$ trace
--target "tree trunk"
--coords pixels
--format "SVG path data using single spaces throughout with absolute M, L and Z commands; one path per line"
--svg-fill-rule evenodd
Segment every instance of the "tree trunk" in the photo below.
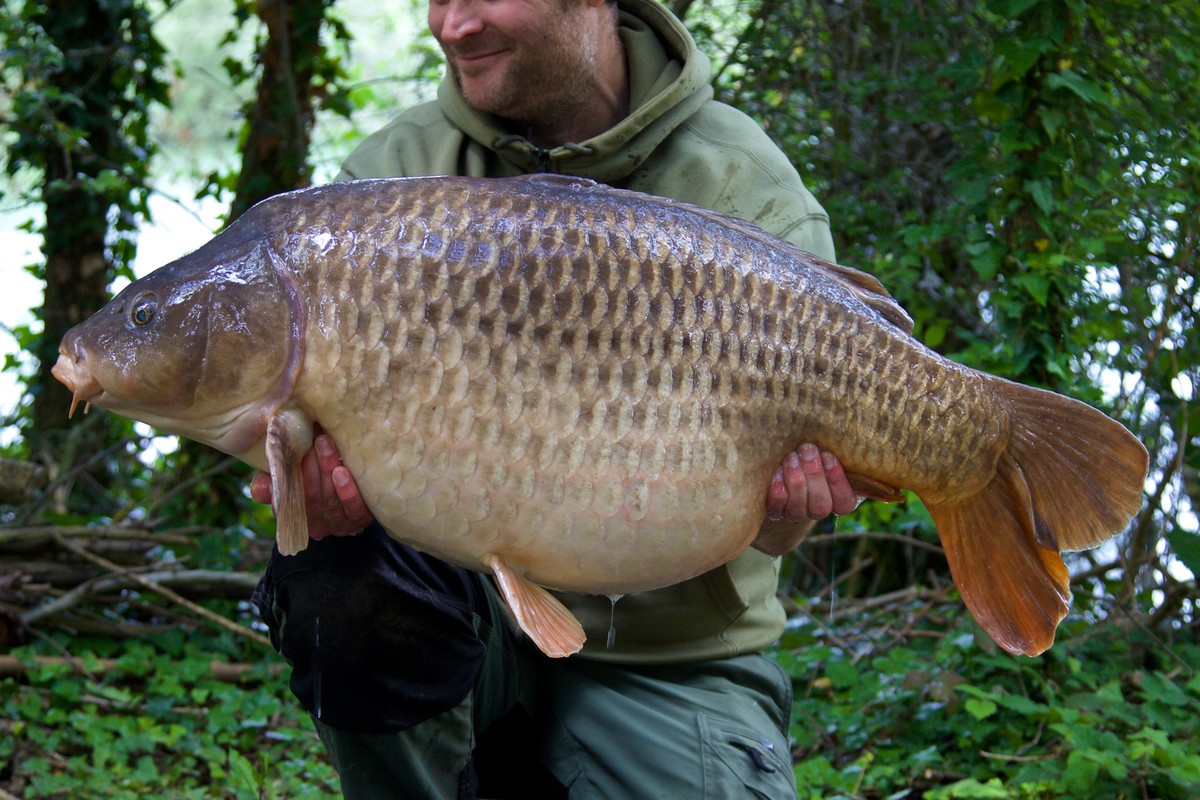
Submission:
M 242 151 L 242 163 L 229 219 L 234 219 L 258 201 L 278 193 L 308 186 L 311 181 L 308 152 L 314 118 L 317 86 L 315 80 L 323 52 L 320 36 L 326 12 L 334 0 L 261 0 L 254 8 L 266 27 L 266 39 L 258 55 L 261 70 L 255 103 L 247 109 L 247 129 Z
M 60 124 L 80 132 L 84 145 L 72 147 L 58 137 L 44 137 L 40 157 L 45 169 L 42 194 L 46 217 L 43 250 L 46 261 L 44 298 L 40 316 L 45 326 L 35 354 L 40 365 L 32 384 L 32 431 L 40 441 L 29 444 L 47 460 L 47 450 L 58 451 L 65 437 L 70 394 L 49 372 L 57 357 L 58 344 L 63 334 L 103 305 L 114 271 L 106 249 L 111 201 L 91 190 L 90 181 L 109 164 L 103 163 L 113 132 L 107 125 L 105 89 L 111 87 L 109 54 L 120 36 L 118 21 L 110 18 L 96 0 L 50 0 L 40 22 L 64 57 L 55 82 L 63 95 L 73 95 L 76 102 L 63 104 L 52 110 Z

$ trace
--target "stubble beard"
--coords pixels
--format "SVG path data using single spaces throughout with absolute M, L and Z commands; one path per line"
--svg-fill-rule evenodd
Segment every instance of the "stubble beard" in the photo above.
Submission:
M 477 110 L 533 128 L 553 127 L 584 106 L 596 63 L 596 43 L 577 25 L 563 25 L 557 29 L 562 32 L 541 46 L 527 44 L 514 47 L 500 79 L 484 85 L 481 81 L 464 80 L 452 53 L 446 56 L 456 81 L 468 104 Z

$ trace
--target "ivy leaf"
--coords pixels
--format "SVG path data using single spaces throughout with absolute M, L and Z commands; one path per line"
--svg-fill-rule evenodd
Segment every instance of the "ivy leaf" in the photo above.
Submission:
M 964 704 L 965 709 L 978 720 L 982 720 L 996 713 L 998 707 L 996 703 L 989 699 L 979 698 L 970 698 Z

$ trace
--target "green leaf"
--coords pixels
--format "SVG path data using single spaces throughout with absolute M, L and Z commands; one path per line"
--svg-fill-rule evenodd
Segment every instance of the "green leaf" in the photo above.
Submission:
M 248 759 L 235 750 L 229 748 L 227 755 L 230 776 L 235 788 L 257 791 L 260 786 L 260 780 L 253 766 Z
M 1032 717 L 1044 715 L 1049 707 L 1018 694 L 1001 694 L 994 696 L 996 701 L 1000 706 L 1026 716 Z
M 968 778 L 930 792 L 924 795 L 929 800 L 991 800 L 1014 797 L 999 778 L 992 778 L 983 784 L 974 778 Z
M 1071 70 L 1065 70 L 1058 73 L 1051 73 L 1047 78 L 1046 85 L 1050 88 L 1061 88 L 1071 91 L 1086 102 L 1096 104 L 1104 103 L 1107 98 L 1102 89 L 1093 81 Z
M 1045 307 L 1049 297 L 1050 281 L 1045 275 L 1028 271 L 1016 275 L 1013 279 L 1013 283 L 1024 289 L 1039 306 Z
M 848 660 L 836 660 L 828 662 L 825 667 L 826 675 L 833 686 L 839 689 L 847 689 L 857 684 L 859 680 L 859 673 L 856 667 Z
M 994 0 L 992 7 L 993 11 L 999 15 L 1011 19 L 1019 16 L 1040 3 L 1044 2 L 1044 0 Z
M 1175 528 L 1167 532 L 1166 537 L 1172 551 L 1182 564 L 1192 572 L 1193 576 L 1200 577 L 1200 534 L 1180 528 Z
M 1053 191 L 1049 180 L 1045 179 L 1037 179 L 1024 182 L 1024 187 L 1042 212 L 1048 216 L 1053 213 L 1055 206 Z
M 1082 751 L 1075 751 L 1068 756 L 1067 765 L 1063 775 L 1063 782 L 1072 791 L 1082 793 L 1094 785 L 1099 774 L 1101 763 Z
M 981 720 L 991 716 L 998 710 L 997 704 L 990 699 L 970 698 L 964 704 L 964 708 L 977 719 Z
M 1068 119 L 1066 114 L 1060 109 L 1050 106 L 1043 106 L 1038 108 L 1038 116 L 1046 132 L 1052 140 L 1056 138 L 1059 131 L 1067 125 Z

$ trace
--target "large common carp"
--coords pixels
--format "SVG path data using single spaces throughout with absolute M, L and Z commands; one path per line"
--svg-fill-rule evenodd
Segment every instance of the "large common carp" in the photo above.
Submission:
M 836 453 L 862 493 L 886 498 L 909 488 L 932 513 L 961 597 L 983 627 L 1007 651 L 1034 654 L 1048 648 L 1069 601 L 1069 577 L 1058 552 L 1095 546 L 1125 529 L 1140 506 L 1148 453 L 1124 427 L 1088 405 L 956 365 L 911 338 L 911 320 L 872 276 L 826 262 L 731 217 L 573 179 L 543 177 L 500 180 L 394 179 L 331 184 L 267 199 L 197 251 L 131 284 L 104 309 L 65 335 L 55 372 L 76 398 L 219 448 L 273 474 L 280 551 L 294 554 L 308 543 L 299 466 L 317 422 L 333 438 L 373 513 L 395 538 L 461 566 L 492 573 L 521 627 L 551 656 L 577 652 L 585 637 L 574 617 L 546 589 L 614 595 L 668 586 L 714 568 L 754 543 L 763 523 L 767 485 L 784 455 L 804 441 Z

